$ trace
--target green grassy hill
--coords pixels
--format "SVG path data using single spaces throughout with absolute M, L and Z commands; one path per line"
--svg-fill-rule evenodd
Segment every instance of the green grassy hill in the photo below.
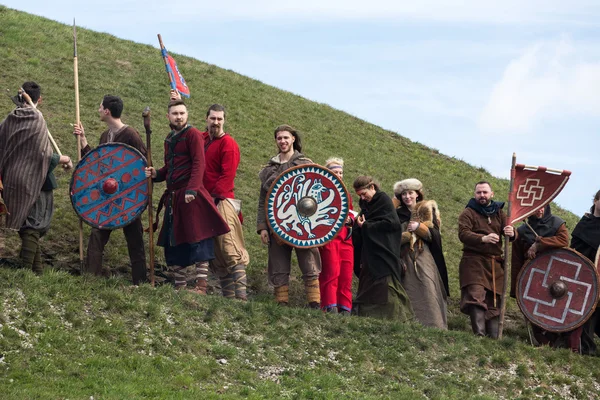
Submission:
M 0 269 L 0 286 L 4 303 L 0 305 L 0 387 L 9 387 L 10 398 L 80 398 L 98 395 L 102 398 L 153 397 L 193 398 L 203 391 L 253 397 L 335 397 L 422 396 L 442 398 L 516 396 L 536 393 L 547 397 L 586 396 L 595 390 L 595 359 L 572 356 L 565 351 L 535 350 L 529 347 L 522 317 L 511 300 L 504 340 L 498 343 L 470 337 L 467 319 L 459 313 L 457 217 L 472 194 L 473 184 L 482 178 L 492 181 L 497 199 L 505 200 L 509 182 L 491 177 L 488 172 L 337 110 L 186 56 L 175 56 L 193 94 L 188 102 L 191 123 L 202 127 L 206 108 L 216 102 L 228 107 L 226 128 L 239 143 L 243 158 L 236 182 L 236 195 L 244 201 L 246 241 L 252 261 L 248 269 L 253 301 L 247 304 L 228 303 L 214 295 L 203 298 L 174 293 L 167 288 L 129 288 L 123 277 L 105 281 L 54 272 L 37 279 L 28 272 Z M 453 332 L 444 333 L 417 327 L 354 318 L 343 321 L 300 309 L 282 310 L 272 305 L 266 280 L 266 251 L 255 232 L 255 213 L 259 184 L 257 172 L 276 151 L 272 130 L 284 122 L 301 130 L 305 154 L 319 164 L 331 156 L 342 156 L 346 162 L 345 174 L 348 187 L 357 175 L 370 174 L 377 178 L 389 194 L 395 181 L 413 176 L 424 182 L 426 197 L 436 199 L 442 211 L 444 249 L 449 269 L 451 292 L 449 323 Z M 123 121 L 143 132 L 141 112 L 148 104 L 153 110 L 153 159 L 158 166 L 163 158 L 162 141 L 168 130 L 165 114 L 169 88 L 159 50 L 108 35 L 78 28 L 81 118 L 90 144 L 96 144 L 103 127 L 96 113 L 103 94 L 118 94 L 125 102 Z M 76 157 L 76 143 L 71 133 L 75 117 L 71 27 L 0 6 L 0 83 L 13 94 L 22 82 L 35 79 L 42 87 L 44 101 L 40 108 L 63 153 Z M 78 268 L 78 223 L 68 196 L 69 174 L 57 172 L 60 187 L 55 193 L 56 212 L 50 232 L 42 242 L 47 264 L 71 272 Z M 128 257 L 121 231 L 116 231 L 107 249 L 105 264 L 117 272 L 127 272 Z M 19 238 L 2 231 L 0 246 L 3 258 L 16 255 Z M 298 278 L 291 284 L 293 306 L 304 302 Z M 578 217 L 562 210 L 555 210 L 572 230 Z M 14 106 L 6 95 L 0 98 L 0 113 L 7 114 Z M 155 187 L 155 205 L 164 186 Z M 50 386 L 47 397 L 41 386 Z

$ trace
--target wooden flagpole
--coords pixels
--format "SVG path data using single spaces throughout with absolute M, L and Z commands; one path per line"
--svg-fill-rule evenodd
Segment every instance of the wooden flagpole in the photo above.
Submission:
M 509 256 L 509 243 L 510 239 L 506 234 L 504 237 L 504 252 L 503 265 L 504 277 L 503 281 L 504 285 L 500 301 L 501 303 L 500 310 L 501 308 L 498 335 L 498 339 L 501 339 L 503 331 L 506 306 L 506 294 L 509 283 L 508 278 L 510 274 L 510 263 L 508 262 Z M 511 172 L 509 188 L 508 206 L 507 210 L 506 225 L 510 224 L 511 220 L 511 199 L 515 175 L 516 155 L 514 152 L 512 158 Z
M 162 53 L 162 52 L 165 48 L 163 43 L 162 38 L 160 34 L 157 34 L 161 51 L 161 55 Z M 176 88 L 174 82 L 173 83 L 173 78 L 170 73 L 169 74 L 167 70 L 167 73 L 169 77 L 169 81 L 172 88 L 174 89 Z M 167 57 L 163 55 L 163 61 L 164 61 L 166 68 L 168 65 L 168 61 Z
M 75 98 L 76 120 L 76 125 L 79 126 L 80 122 L 80 111 L 79 90 L 78 69 L 77 46 L 77 38 L 75 20 L 74 18 L 73 27 L 74 51 L 74 82 Z M 83 222 L 81 218 L 79 220 L 79 250 L 80 268 L 80 272 L 83 273 L 84 271 L 83 243 Z M 79 135 L 77 137 L 77 158 L 79 162 L 81 159 L 81 139 Z
M 149 263 L 150 267 L 150 281 L 152 286 L 155 287 L 154 255 L 154 240 L 153 236 L 154 232 L 153 215 L 153 208 L 152 204 L 153 196 L 153 186 L 152 177 L 148 177 L 148 205 L 149 233 L 149 255 L 150 259 Z M 152 167 L 151 138 L 150 111 L 150 107 L 147 105 L 142 114 L 146 135 L 147 159 L 148 167 Z

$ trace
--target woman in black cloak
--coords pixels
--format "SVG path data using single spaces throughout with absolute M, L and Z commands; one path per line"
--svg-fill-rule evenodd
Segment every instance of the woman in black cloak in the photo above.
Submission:
M 355 249 L 355 271 L 359 277 L 359 288 L 354 304 L 356 313 L 360 316 L 366 316 L 404 321 L 412 320 L 414 316 L 410 302 L 401 282 L 400 250 L 401 226 L 392 201 L 385 193 L 381 191 L 378 183 L 368 176 L 360 176 L 353 182 L 354 189 L 360 198 L 360 204 L 361 212 L 357 217 L 354 225 L 353 238 Z

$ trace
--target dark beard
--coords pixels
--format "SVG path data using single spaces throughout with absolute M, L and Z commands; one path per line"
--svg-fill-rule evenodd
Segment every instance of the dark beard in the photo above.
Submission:
M 184 122 L 180 124 L 182 125 L 179 126 L 172 123 L 169 124 L 170 128 L 175 131 L 180 131 L 184 129 L 187 125 L 187 120 Z

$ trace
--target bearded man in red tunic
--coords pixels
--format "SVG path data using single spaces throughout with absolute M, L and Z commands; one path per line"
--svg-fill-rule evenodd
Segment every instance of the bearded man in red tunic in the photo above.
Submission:
M 168 273 L 172 276 L 176 289 L 185 288 L 187 284 L 185 270 L 188 265 L 196 265 L 196 283 L 194 291 L 200 294 L 206 294 L 208 262 L 215 257 L 213 238 L 229 232 L 229 227 L 220 215 L 211 196 L 205 188 L 203 182 L 205 167 L 204 140 L 201 132 L 189 124 L 187 107 L 182 100 L 174 100 L 169 103 L 167 116 L 172 129 L 164 141 L 164 166 L 156 171 L 153 167 L 146 168 L 146 177 L 152 176 L 154 182 L 166 181 L 167 187 L 160 201 L 159 210 L 164 206 L 166 210 L 163 225 L 158 238 L 158 245 L 164 247 Z

